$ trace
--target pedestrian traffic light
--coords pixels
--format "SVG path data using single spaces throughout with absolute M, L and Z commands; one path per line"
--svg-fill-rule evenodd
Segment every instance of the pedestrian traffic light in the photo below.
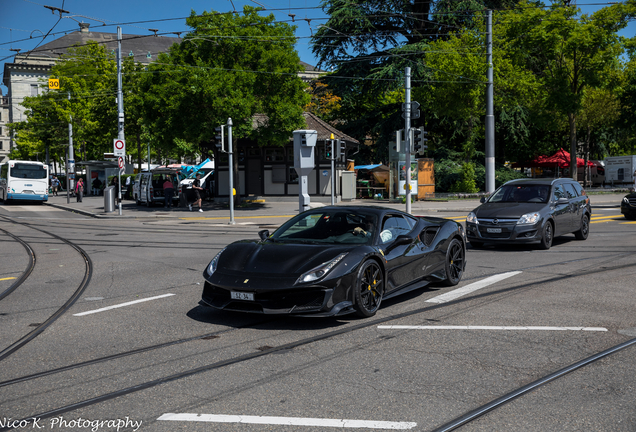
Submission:
M 221 151 L 226 152 L 227 152 L 224 145 L 224 134 L 223 127 L 225 126 L 220 126 L 215 128 L 215 146 L 220 147 Z
M 326 159 L 332 159 L 333 153 L 333 145 L 334 141 L 332 140 L 326 140 L 325 145 L 325 155 Z

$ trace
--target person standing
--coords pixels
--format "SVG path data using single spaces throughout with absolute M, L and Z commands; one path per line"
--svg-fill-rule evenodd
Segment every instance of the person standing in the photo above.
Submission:
M 193 181 L 192 186 L 195 196 L 194 204 L 197 204 L 199 208 L 198 212 L 203 212 L 202 207 L 201 209 L 202 204 L 201 191 L 202 193 L 203 189 L 201 186 L 201 180 L 200 182 L 201 175 L 200 173 L 196 173 L 196 179 Z M 189 204 L 189 210 L 192 211 L 192 204 Z
M 164 208 L 171 208 L 172 206 L 172 202 L 174 195 L 174 186 L 170 177 L 171 176 L 166 176 L 166 178 L 163 184 L 164 197 L 165 199 Z
M 83 198 L 84 188 L 84 183 L 82 178 L 79 178 L 78 183 L 77 181 L 75 190 L 76 194 L 77 202 L 82 202 Z
M 635 170 L 633 175 L 634 179 L 634 192 L 636 192 L 636 170 Z
M 59 179 L 55 176 L 54 175 L 51 181 L 52 193 L 54 196 L 58 196 L 58 189 L 60 185 Z
M 92 184 L 93 192 L 94 197 L 99 195 L 102 184 L 98 177 L 97 177 L 93 180 Z

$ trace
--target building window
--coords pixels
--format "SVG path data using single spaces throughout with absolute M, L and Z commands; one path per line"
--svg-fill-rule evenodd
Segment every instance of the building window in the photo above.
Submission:
M 33 97 L 37 97 L 38 95 L 38 85 L 36 84 L 31 84 L 31 96 Z
M 288 169 L 288 183 L 297 184 L 298 184 L 299 180 L 298 181 L 299 176 L 298 176 L 297 172 L 293 166 L 289 166 Z
M 274 148 L 272 149 L 266 149 L 265 152 L 265 161 L 268 162 L 283 162 L 284 160 L 284 149 L 280 148 Z

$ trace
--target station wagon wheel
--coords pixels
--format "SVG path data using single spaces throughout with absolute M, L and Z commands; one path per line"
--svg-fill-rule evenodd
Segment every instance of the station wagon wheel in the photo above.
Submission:
M 552 222 L 548 221 L 545 225 L 542 231 L 542 236 L 541 241 L 539 245 L 539 248 L 545 250 L 549 249 L 551 247 L 553 239 L 553 227 Z
M 446 278 L 443 283 L 447 286 L 454 286 L 459 283 L 463 275 L 465 260 L 465 252 L 462 243 L 455 238 L 451 241 L 447 250 L 446 257 L 445 268 Z
M 589 226 L 590 220 L 589 216 L 586 214 L 582 217 L 580 230 L 574 233 L 577 240 L 585 240 L 588 238 L 589 232 Z
M 370 260 L 362 264 L 359 270 L 354 294 L 355 296 L 355 309 L 358 316 L 365 317 L 370 317 L 374 315 L 379 308 L 384 292 L 384 280 L 382 270 L 377 262 Z

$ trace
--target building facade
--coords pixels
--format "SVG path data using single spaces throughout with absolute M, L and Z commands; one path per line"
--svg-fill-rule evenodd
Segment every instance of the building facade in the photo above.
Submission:
M 5 126 L 8 122 L 9 114 L 9 106 L 8 97 L 3 95 L 0 88 L 0 163 L 4 162 L 8 158 L 8 154 L 10 150 L 10 140 L 8 128 Z

